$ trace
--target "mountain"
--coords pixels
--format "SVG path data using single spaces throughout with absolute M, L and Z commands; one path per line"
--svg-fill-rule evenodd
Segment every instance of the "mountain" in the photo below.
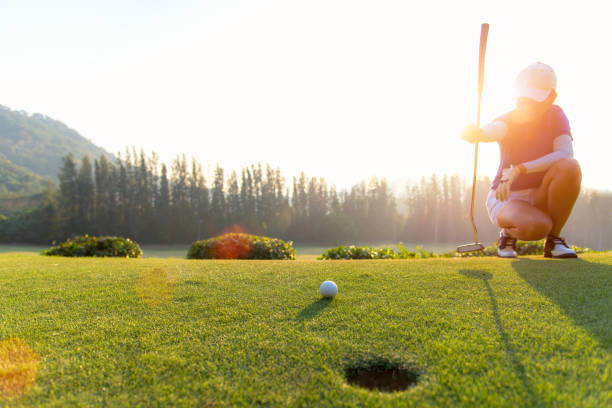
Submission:
M 0 153 L 0 197 L 19 196 L 27 196 L 39 193 L 43 191 L 47 183 L 52 180 L 49 178 L 44 178 L 37 174 L 23 167 L 17 165 L 13 163 Z
M 15 111 L 0 105 L 0 152 L 6 160 L 2 165 L 6 172 L 11 172 L 7 167 L 6 159 L 12 164 L 28 170 L 40 176 L 49 178 L 56 181 L 59 170 L 62 164 L 62 158 L 70 152 L 76 160 L 80 160 L 83 156 L 87 155 L 92 159 L 105 155 L 112 160 L 113 156 L 61 122 L 38 113 L 31 114 L 21 111 Z M 31 178 L 15 167 L 9 167 L 14 170 L 13 179 L 22 180 L 26 183 L 33 182 Z M 4 173 L 2 173 L 0 184 L 5 184 Z M 10 191 L 8 185 L 6 191 Z

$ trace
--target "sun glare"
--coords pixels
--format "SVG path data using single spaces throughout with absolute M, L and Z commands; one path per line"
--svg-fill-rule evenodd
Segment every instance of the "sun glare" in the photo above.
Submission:
M 175 275 L 162 268 L 146 269 L 140 272 L 136 286 L 136 293 L 146 305 L 153 307 L 157 307 L 171 302 L 174 298 L 175 289 L 177 284 L 177 280 Z
M 9 398 L 27 392 L 35 383 L 38 373 L 40 362 L 40 356 L 28 345 L 26 341 L 20 338 L 12 338 L 6 340 L 0 341 L 0 398 Z

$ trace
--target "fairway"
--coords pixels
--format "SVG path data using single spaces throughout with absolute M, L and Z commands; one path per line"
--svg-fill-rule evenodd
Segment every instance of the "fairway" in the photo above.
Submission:
M 0 255 L 0 341 L 17 338 L 39 356 L 39 363 L 30 366 L 34 385 L 20 389 L 1 388 L 16 367 L 0 366 L 0 406 L 20 407 L 123 406 L 221 407 L 374 407 L 523 406 L 596 407 L 612 406 L 612 253 L 583 255 L 579 260 L 547 260 L 536 256 L 514 260 L 490 258 L 389 261 L 194 261 L 178 259 L 73 259 L 24 254 Z M 418 384 L 401 392 L 387 393 L 359 388 L 346 383 L 345 369 L 367 359 L 392 359 L 413 367 L 418 374 Z M 331 301 L 321 300 L 318 290 L 320 283 L 327 279 L 337 282 L 340 293 Z

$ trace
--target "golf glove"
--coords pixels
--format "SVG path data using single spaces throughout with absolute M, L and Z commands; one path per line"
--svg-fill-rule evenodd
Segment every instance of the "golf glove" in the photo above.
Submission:
M 516 179 L 520 175 L 521 171 L 520 167 L 516 167 L 512 165 L 510 167 L 502 170 L 502 175 L 501 180 L 496 190 L 496 198 L 500 201 L 505 201 L 509 199 L 512 184 Z
M 461 137 L 462 139 L 469 142 L 470 143 L 475 143 L 476 139 L 481 140 L 483 139 L 483 133 L 482 129 L 477 127 L 474 123 L 470 123 L 462 129 Z

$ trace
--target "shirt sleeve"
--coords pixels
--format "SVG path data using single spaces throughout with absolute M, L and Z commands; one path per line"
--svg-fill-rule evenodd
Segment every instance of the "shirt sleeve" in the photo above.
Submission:
M 568 118 L 567 117 L 561 108 L 555 105 L 555 113 L 553 116 L 553 123 L 551 124 L 553 128 L 553 135 L 555 138 L 562 135 L 568 135 L 570 138 L 570 140 L 573 140 L 570 127 Z
M 503 139 L 507 133 L 508 128 L 505 122 L 498 120 L 496 120 L 482 127 L 484 137 L 484 141 L 499 141 Z
M 564 134 L 556 137 L 553 142 L 554 151 L 551 153 L 534 160 L 523 163 L 527 173 L 541 172 L 545 171 L 558 161 L 564 158 L 573 158 L 573 149 L 571 136 L 568 134 Z

